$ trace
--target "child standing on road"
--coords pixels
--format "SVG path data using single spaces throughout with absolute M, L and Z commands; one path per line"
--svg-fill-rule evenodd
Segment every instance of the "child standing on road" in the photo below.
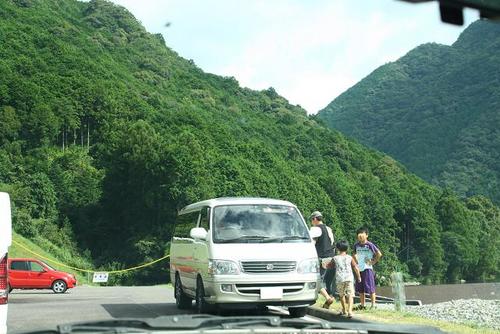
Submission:
M 354 250 L 353 254 L 361 273 L 361 282 L 356 283 L 356 292 L 358 292 L 360 297 L 360 304 L 359 309 L 366 309 L 365 304 L 365 293 L 370 294 L 371 302 L 371 308 L 375 308 L 375 301 L 376 297 L 375 288 L 375 275 L 372 267 L 380 260 L 382 254 L 377 246 L 368 240 L 368 229 L 363 227 L 357 230 L 357 238 L 358 242 L 354 244 Z
M 336 286 L 340 299 L 342 307 L 342 315 L 347 315 L 348 318 L 352 318 L 353 299 L 354 295 L 353 275 L 353 271 L 356 273 L 357 283 L 361 281 L 360 273 L 357 265 L 355 261 L 347 252 L 349 246 L 347 241 L 343 240 L 335 244 L 339 254 L 333 257 L 332 264 L 336 269 Z M 347 306 L 346 303 L 346 294 L 347 296 Z

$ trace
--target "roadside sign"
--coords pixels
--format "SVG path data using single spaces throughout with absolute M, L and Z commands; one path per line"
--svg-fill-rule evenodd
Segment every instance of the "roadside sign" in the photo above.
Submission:
M 108 273 L 106 272 L 94 272 L 93 277 L 93 283 L 106 283 L 108 280 Z

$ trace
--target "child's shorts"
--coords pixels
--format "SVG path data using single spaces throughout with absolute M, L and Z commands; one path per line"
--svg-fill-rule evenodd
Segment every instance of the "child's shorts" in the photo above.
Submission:
M 356 282 L 356 292 L 361 293 L 368 293 L 370 294 L 375 293 L 375 276 L 373 270 L 369 269 L 365 269 L 365 270 L 360 272 L 361 276 L 361 282 Z
M 354 286 L 352 281 L 347 281 L 345 282 L 340 282 L 336 284 L 337 291 L 340 297 L 342 297 L 346 295 L 349 296 L 354 296 Z

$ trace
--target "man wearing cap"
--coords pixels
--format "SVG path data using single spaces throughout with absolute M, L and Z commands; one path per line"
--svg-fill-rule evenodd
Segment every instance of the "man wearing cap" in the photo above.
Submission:
M 325 263 L 334 256 L 334 250 L 332 246 L 333 242 L 333 233 L 330 228 L 323 224 L 323 218 L 321 212 L 315 210 L 309 217 L 314 228 L 318 228 L 322 232 L 318 237 L 314 238 L 315 246 L 320 262 L 320 273 L 322 282 L 322 286 L 320 293 L 324 296 L 326 300 L 322 307 L 328 309 L 335 299 L 330 295 L 330 291 L 334 276 L 335 275 L 333 269 L 325 268 L 324 263 Z

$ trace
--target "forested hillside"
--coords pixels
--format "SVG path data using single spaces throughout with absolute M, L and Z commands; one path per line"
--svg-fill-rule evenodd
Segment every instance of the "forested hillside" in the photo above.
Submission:
M 261 196 L 285 199 L 296 203 L 305 215 L 320 209 L 338 237 L 354 242 L 356 228 L 365 224 L 371 229 L 370 238 L 380 246 L 384 255 L 378 269 L 382 278 L 398 267 L 418 279 L 435 282 L 460 279 L 494 279 L 498 277 L 500 250 L 498 239 L 500 210 L 484 197 L 473 197 L 464 202 L 450 193 L 441 191 L 409 173 L 391 158 L 362 146 L 323 126 L 299 107 L 291 105 L 271 88 L 259 92 L 241 88 L 234 78 L 205 74 L 193 62 L 181 58 L 166 46 L 162 36 L 149 34 L 125 9 L 101 0 L 82 2 L 70 0 L 4 0 L 0 4 L 0 189 L 11 193 L 14 203 L 14 229 L 30 239 L 45 238 L 106 268 L 120 268 L 158 258 L 167 253 L 172 224 L 178 209 L 191 202 L 218 196 Z M 123 284 L 166 282 L 168 275 L 165 265 L 119 277 Z
M 418 175 L 439 186 L 452 188 L 462 196 L 485 195 L 500 204 L 500 24 L 483 21 L 477 21 L 467 28 L 452 46 L 429 44 L 419 46 L 397 61 L 380 67 L 367 77 L 330 103 L 319 115 L 327 124 L 343 133 L 392 156 Z

